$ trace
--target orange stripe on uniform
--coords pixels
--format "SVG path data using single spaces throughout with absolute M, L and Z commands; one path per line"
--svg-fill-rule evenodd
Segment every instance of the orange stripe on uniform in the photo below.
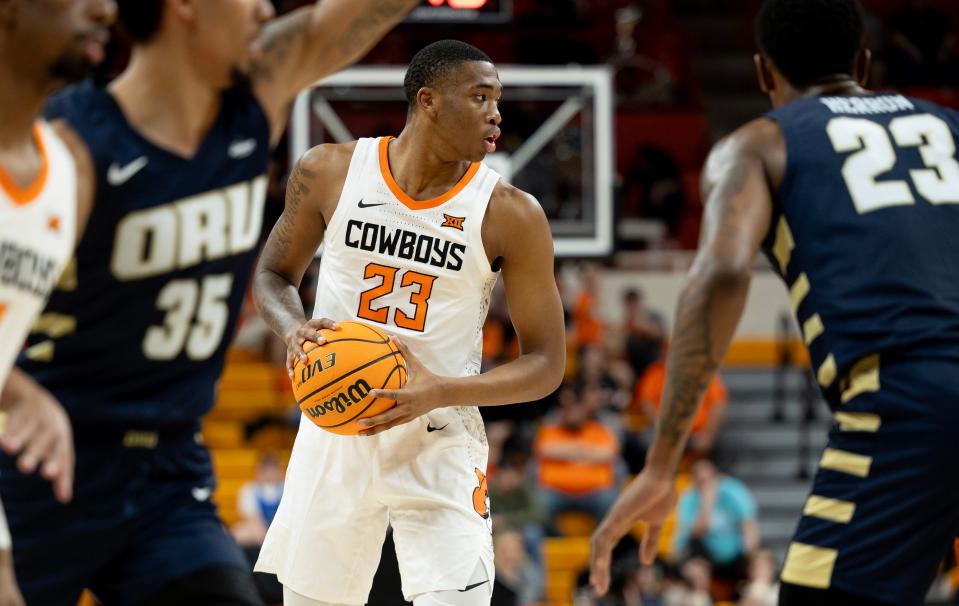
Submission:
M 40 131 L 39 126 L 35 124 L 33 130 L 33 136 L 40 157 L 41 165 L 39 172 L 32 183 L 25 187 L 20 187 L 1 166 L 0 169 L 0 186 L 15 205 L 20 206 L 26 205 L 34 201 L 42 191 L 46 183 L 49 165 L 46 151 Z
M 381 174 L 389 189 L 398 200 L 411 210 L 424 210 L 434 208 L 448 201 L 462 191 L 475 175 L 479 169 L 481 163 L 472 163 L 462 177 L 452 188 L 442 195 L 428 200 L 420 201 L 415 200 L 405 193 L 395 180 L 390 170 L 388 154 L 389 143 L 394 137 L 382 137 L 379 144 L 379 163 Z

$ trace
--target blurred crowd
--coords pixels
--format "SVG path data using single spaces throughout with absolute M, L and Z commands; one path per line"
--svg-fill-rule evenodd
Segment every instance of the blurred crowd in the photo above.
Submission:
M 542 602 L 542 537 L 586 536 L 615 500 L 624 482 L 641 470 L 659 408 L 665 377 L 666 328 L 661 317 L 646 307 L 642 291 L 630 288 L 621 293 L 621 322 L 613 326 L 601 316 L 597 267 L 586 265 L 574 292 L 563 292 L 567 311 L 568 359 L 566 379 L 552 398 L 533 404 L 484 410 L 490 444 L 489 482 L 495 532 L 509 555 L 503 560 L 497 550 L 498 581 L 516 594 L 516 600 L 502 603 L 530 605 Z M 677 508 L 675 525 L 662 559 L 652 569 L 640 569 L 632 539 L 620 547 L 612 603 L 674 606 L 712 604 L 714 600 L 738 600 L 746 606 L 774 604 L 776 564 L 760 546 L 756 503 L 743 483 L 720 472 L 711 458 L 727 404 L 727 392 L 719 376 L 714 377 L 693 424 L 693 433 L 683 466 L 689 481 Z M 495 297 L 484 333 L 484 363 L 488 369 L 517 355 L 519 344 L 511 329 L 501 297 Z M 577 603 L 592 603 L 582 577 L 583 589 Z

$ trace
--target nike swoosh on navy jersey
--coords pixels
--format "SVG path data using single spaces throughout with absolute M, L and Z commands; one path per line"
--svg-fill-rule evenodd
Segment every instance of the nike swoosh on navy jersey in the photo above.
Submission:
M 385 205 L 388 203 L 378 203 L 372 204 L 364 203 L 362 199 L 358 202 L 357 206 L 360 208 L 369 208 Z
M 192 495 L 196 501 L 201 502 L 208 500 L 212 493 L 212 489 L 208 487 L 194 487 L 191 491 Z
M 128 181 L 147 165 L 149 161 L 146 155 L 140 157 L 122 166 L 119 165 L 115 162 L 110 165 L 107 174 L 107 180 L 110 185 L 117 186 L 124 184 Z
M 233 142 L 228 149 L 228 154 L 231 159 L 239 159 L 244 158 L 252 154 L 255 150 L 257 146 L 257 141 L 253 138 Z

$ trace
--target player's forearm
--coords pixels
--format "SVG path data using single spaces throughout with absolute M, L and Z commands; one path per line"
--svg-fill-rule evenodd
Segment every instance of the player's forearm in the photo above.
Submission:
M 654 441 L 647 457 L 647 464 L 658 470 L 672 473 L 677 466 L 690 432 L 691 424 L 707 387 L 730 343 L 744 306 L 749 284 L 750 272 L 748 267 L 725 267 L 722 262 L 712 258 L 708 252 L 699 257 L 690 274 L 678 302 L 675 327 L 667 361 L 666 381 Z
M 519 358 L 485 373 L 473 376 L 448 378 L 444 384 L 445 398 L 449 405 L 463 405 L 492 406 L 537 401 L 552 393 L 559 385 L 563 376 L 565 364 L 565 356 L 560 352 L 537 352 L 523 353 Z
M 324 235 L 326 224 L 319 201 L 325 193 L 322 186 L 324 180 L 321 171 L 327 147 L 321 146 L 307 151 L 295 164 L 287 181 L 284 210 L 273 227 L 260 256 L 254 275 L 253 295 L 255 304 L 261 315 L 274 332 L 286 341 L 291 333 L 306 322 L 305 315 L 298 289 Z
M 256 306 L 261 316 L 270 328 L 284 340 L 299 326 L 306 322 L 305 314 L 297 287 L 284 277 L 266 268 L 258 267 L 254 279 L 253 298 Z

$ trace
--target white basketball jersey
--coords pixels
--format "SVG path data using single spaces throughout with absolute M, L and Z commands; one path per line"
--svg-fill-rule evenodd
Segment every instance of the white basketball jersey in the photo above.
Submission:
M 46 123 L 38 122 L 33 132 L 42 160 L 42 168 L 34 183 L 24 188 L 18 187 L 0 167 L 0 388 L 4 384 L 11 368 L 26 339 L 30 329 L 43 307 L 74 248 L 77 198 L 77 179 L 75 162 L 67 147 Z
M 429 370 L 443 376 L 466 376 L 480 373 L 483 326 L 488 309 L 490 292 L 497 274 L 492 271 L 482 240 L 481 229 L 490 196 L 501 176 L 481 163 L 472 164 L 460 181 L 447 193 L 430 201 L 413 201 L 398 187 L 389 170 L 387 152 L 390 138 L 358 140 L 339 201 L 324 238 L 325 247 L 320 266 L 314 317 L 368 322 L 402 338 Z

